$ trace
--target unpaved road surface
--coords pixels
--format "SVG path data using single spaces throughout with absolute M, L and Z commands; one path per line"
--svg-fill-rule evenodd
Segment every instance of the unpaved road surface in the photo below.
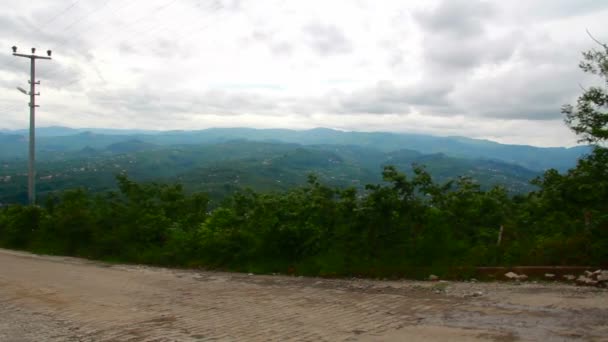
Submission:
M 400 281 L 342 280 L 189 271 L 137 266 L 111 265 L 72 258 L 41 256 L 18 252 L 0 250 L 0 341 L 324 341 L 513 341 L 524 340 L 547 341 L 574 340 L 608 341 L 608 291 L 594 288 L 582 288 L 561 284 L 449 283 Z

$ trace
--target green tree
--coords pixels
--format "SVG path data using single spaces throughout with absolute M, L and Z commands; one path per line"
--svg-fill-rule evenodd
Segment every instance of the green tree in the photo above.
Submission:
M 568 104 L 562 107 L 562 113 L 565 114 L 565 122 L 574 132 L 580 136 L 580 141 L 595 144 L 602 143 L 608 138 L 608 45 L 597 41 L 601 49 L 594 49 L 583 53 L 583 60 L 578 66 L 585 72 L 596 75 L 603 79 L 605 86 L 593 86 L 584 90 L 583 94 L 579 97 L 576 106 Z

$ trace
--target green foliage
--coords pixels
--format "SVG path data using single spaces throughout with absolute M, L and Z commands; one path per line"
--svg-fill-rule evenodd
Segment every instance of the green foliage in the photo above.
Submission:
M 51 160 L 38 160 L 37 167 L 40 178 L 37 183 L 38 197 L 43 199 L 58 191 L 76 188 L 83 188 L 96 194 L 109 190 L 117 190 L 114 175 L 118 173 L 129 174 L 132 180 L 139 182 L 155 181 L 161 183 L 178 181 L 189 192 L 205 192 L 215 204 L 241 189 L 250 188 L 260 192 L 283 191 L 305 183 L 309 173 L 314 172 L 324 184 L 346 188 L 352 186 L 362 190 L 365 184 L 381 182 L 380 171 L 384 165 L 392 165 L 406 172 L 410 172 L 412 163 L 424 164 L 428 172 L 441 182 L 456 178 L 460 175 L 467 175 L 477 180 L 484 190 L 501 183 L 512 193 L 524 193 L 535 189 L 528 181 L 540 174 L 515 165 L 502 162 L 449 157 L 442 154 L 424 155 L 414 151 L 400 150 L 387 153 L 368 148 L 332 145 L 303 147 L 299 145 L 267 142 L 233 141 L 213 145 L 181 146 L 146 149 L 145 145 L 135 144 L 143 149 L 120 149 L 121 153 L 72 152 L 63 154 Z M 26 161 L 6 161 L 0 163 L 0 203 L 27 203 L 27 175 L 22 171 L 27 169 Z
M 123 175 L 117 176 L 118 192 L 95 194 L 82 189 L 70 190 L 48 199 L 44 208 L 11 206 L 0 211 L 0 246 L 118 261 L 197 267 L 209 267 L 254 272 L 274 272 L 329 276 L 423 276 L 430 271 L 448 276 L 475 266 L 520 265 L 605 265 L 608 261 L 608 150 L 598 148 L 565 175 L 551 169 L 534 181 L 540 190 L 524 196 L 510 197 L 504 188 L 499 187 L 483 190 L 478 183 L 466 177 L 437 184 L 425 168 L 415 165 L 410 177 L 392 166 L 383 167 L 383 183 L 368 185 L 364 189 L 328 187 L 315 175 L 310 175 L 306 184 L 286 191 L 261 193 L 250 190 L 238 191 L 210 211 L 207 195 L 198 193 L 186 193 L 180 184 L 137 183 Z M 501 225 L 504 231 L 499 245 L 498 238 Z
M 584 90 L 583 94 L 579 97 L 576 106 L 566 105 L 562 106 L 562 111 L 566 116 L 565 120 L 567 125 L 577 134 L 580 136 L 580 141 L 592 143 L 601 143 L 608 140 L 608 93 L 606 87 L 608 84 L 608 44 L 598 43 L 601 49 L 588 51 L 583 53 L 584 60 L 579 65 L 584 72 L 590 73 L 599 76 L 602 80 L 602 86 L 593 86 Z
M 44 211 L 37 207 L 30 207 L 16 206 L 3 209 L 0 218 L 0 244 L 7 247 L 23 249 L 28 247 L 39 231 L 43 219 Z

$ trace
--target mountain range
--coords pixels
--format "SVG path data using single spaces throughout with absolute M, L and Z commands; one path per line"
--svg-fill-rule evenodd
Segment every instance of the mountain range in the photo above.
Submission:
M 462 176 L 473 178 L 483 189 L 498 185 L 505 187 L 510 194 L 523 194 L 536 189 L 529 181 L 542 174 L 545 169 L 554 168 L 563 171 L 574 166 L 578 158 L 590 151 L 590 147 L 554 148 L 501 144 L 489 141 L 458 137 L 441 137 L 411 134 L 350 132 L 325 129 L 299 131 L 280 129 L 219 128 L 195 131 L 169 131 L 163 132 L 105 129 L 74 129 L 62 127 L 50 127 L 37 129 L 37 191 L 40 199 L 53 192 L 79 187 L 95 192 L 116 189 L 115 174 L 125 174 L 137 181 L 180 182 L 189 191 L 204 191 L 214 200 L 219 201 L 239 189 L 250 188 L 259 191 L 282 191 L 304 184 L 312 172 L 325 184 L 341 188 L 352 187 L 364 190 L 366 184 L 382 183 L 382 167 L 393 165 L 410 176 L 413 165 L 423 165 L 440 184 Z M 27 130 L 9 131 L 0 131 L 0 203 L 25 203 L 27 199 Z
M 404 149 L 426 154 L 441 153 L 449 157 L 498 161 L 517 165 L 535 171 L 542 171 L 552 168 L 563 171 L 575 166 L 577 159 L 591 151 L 590 146 L 562 147 L 542 147 L 502 144 L 492 141 L 453 136 L 447 137 L 418 134 L 375 132 L 348 132 L 322 128 L 307 130 L 235 128 L 215 128 L 192 131 L 163 131 L 100 129 L 92 128 L 76 129 L 64 127 L 37 127 L 37 148 L 40 158 L 50 158 L 59 154 L 80 151 L 86 148 L 99 149 L 113 148 L 121 151 L 120 143 L 139 142 L 139 149 L 163 148 L 162 146 L 213 144 L 235 140 L 244 140 L 262 142 L 294 143 L 306 146 L 318 145 L 356 146 L 369 148 L 384 152 L 390 152 Z M 5 159 L 26 158 L 27 154 L 28 134 L 27 130 L 0 130 L 0 160 Z

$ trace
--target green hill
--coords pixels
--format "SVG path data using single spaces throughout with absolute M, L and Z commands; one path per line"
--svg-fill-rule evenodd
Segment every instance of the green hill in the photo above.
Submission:
M 41 197 L 51 192 L 74 187 L 84 187 L 97 192 L 115 188 L 114 175 L 124 173 L 139 181 L 179 181 L 190 191 L 206 191 L 218 200 L 238 189 L 247 187 L 262 191 L 275 191 L 288 189 L 305 183 L 309 174 L 314 173 L 326 184 L 341 187 L 353 186 L 362 189 L 365 184 L 381 183 L 381 170 L 384 165 L 394 165 L 405 172 L 411 172 L 412 164 L 424 165 L 439 182 L 466 176 L 473 178 L 485 188 L 501 184 L 512 193 L 526 193 L 534 188 L 528 182 L 539 174 L 517 165 L 491 160 L 458 158 L 439 153 L 427 154 L 405 149 L 387 152 L 365 147 L 344 145 L 305 145 L 241 140 L 229 141 L 215 144 L 185 145 L 164 147 L 137 140 L 130 141 L 113 144 L 103 150 L 98 150 L 89 146 L 77 151 L 57 153 L 38 162 L 38 190 Z M 1 177 L 11 180 L 0 182 L 0 203 L 24 202 L 26 196 L 26 176 L 27 164 L 25 160 L 4 161 Z

